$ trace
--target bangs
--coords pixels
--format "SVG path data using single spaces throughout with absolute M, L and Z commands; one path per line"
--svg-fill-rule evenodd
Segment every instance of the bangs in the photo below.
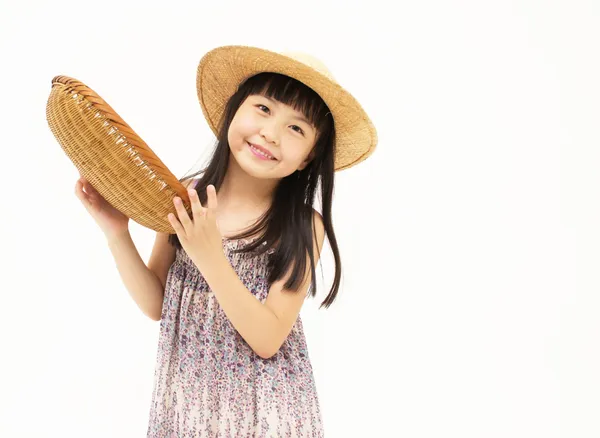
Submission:
M 266 96 L 291 107 L 295 110 L 303 114 L 306 119 L 316 128 L 317 132 L 322 132 L 327 122 L 327 116 L 330 115 L 329 109 L 325 103 L 317 93 L 309 87 L 297 80 L 287 76 L 276 73 L 261 73 L 248 79 L 247 82 L 250 94 L 254 94 Z

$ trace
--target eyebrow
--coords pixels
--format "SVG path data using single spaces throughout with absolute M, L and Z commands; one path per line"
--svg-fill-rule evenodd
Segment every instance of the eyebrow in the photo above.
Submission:
M 303 122 L 310 126 L 312 128 L 313 128 L 313 124 L 308 121 L 308 120 L 301 116 L 294 116 L 294 118 Z M 263 95 L 264 98 L 272 102 L 277 105 L 279 105 L 279 102 L 267 96 L 265 96 Z

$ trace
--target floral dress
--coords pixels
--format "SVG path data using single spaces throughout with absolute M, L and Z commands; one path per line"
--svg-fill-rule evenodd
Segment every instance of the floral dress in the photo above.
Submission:
M 300 315 L 279 351 L 270 359 L 263 359 L 254 352 L 229 321 L 202 275 L 183 248 L 176 250 L 176 258 L 168 273 L 164 297 L 152 396 L 147 434 L 147 438 L 224 437 L 323 437 L 323 428 L 316 388 Z M 243 283 L 258 300 L 264 302 L 268 293 L 268 258 L 272 256 L 272 252 L 231 253 L 232 249 L 251 241 L 251 239 L 231 240 L 223 238 L 224 252 Z

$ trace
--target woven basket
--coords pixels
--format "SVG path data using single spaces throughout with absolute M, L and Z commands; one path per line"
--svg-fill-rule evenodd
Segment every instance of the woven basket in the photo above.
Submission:
M 188 213 L 192 217 L 190 200 L 185 187 L 168 169 L 149 147 L 113 109 L 92 90 L 82 83 L 72 78 L 64 76 L 55 76 L 52 81 L 51 91 L 47 104 L 46 115 L 51 130 L 64 151 L 80 172 L 111 205 L 130 218 L 141 225 L 158 232 L 169 233 L 175 232 L 167 218 L 168 213 L 177 214 L 173 202 L 174 196 L 180 196 Z

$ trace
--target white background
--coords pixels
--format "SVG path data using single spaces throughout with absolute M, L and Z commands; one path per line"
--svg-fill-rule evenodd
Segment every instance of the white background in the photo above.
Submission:
M 112 105 L 179 178 L 197 168 L 214 142 L 198 103 L 195 86 L 196 67 L 203 53 L 219 45 L 236 44 L 308 52 L 326 63 L 340 84 L 358 97 L 380 133 L 377 152 L 360 166 L 337 173 L 333 220 L 342 252 L 344 278 L 339 298 L 330 310 L 317 310 L 332 280 L 332 256 L 326 244 L 317 300 L 308 300 L 302 312 L 328 437 L 544 437 L 600 437 L 599 265 L 600 261 L 600 85 L 600 4 L 596 1 L 511 1 L 302 2 L 258 1 L 171 3 L 97 1 L 27 2 L 2 0 L 0 10 L 0 111 L 3 191 L 1 206 L 0 437 L 145 437 L 151 398 L 159 325 L 144 316 L 124 288 L 102 233 L 73 193 L 78 173 L 50 131 L 44 114 L 52 77 L 62 74 L 83 81 Z M 131 233 L 142 257 L 148 261 L 155 233 L 132 222 Z

